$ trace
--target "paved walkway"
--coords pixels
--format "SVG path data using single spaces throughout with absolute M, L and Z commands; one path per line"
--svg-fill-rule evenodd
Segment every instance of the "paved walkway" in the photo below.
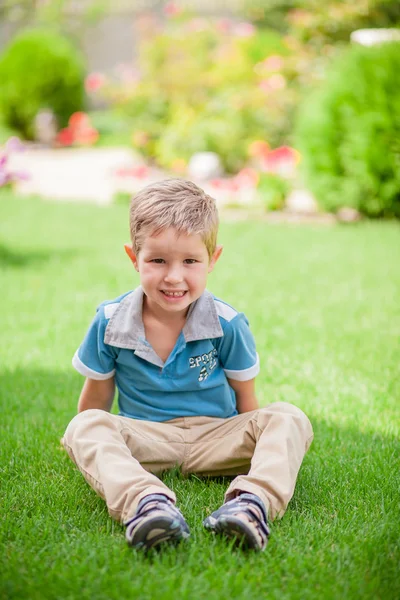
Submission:
M 85 201 L 101 204 L 110 204 L 117 193 L 122 192 L 132 194 L 150 183 L 175 176 L 169 172 L 147 166 L 139 155 L 127 148 L 52 149 L 30 147 L 21 153 L 11 155 L 10 166 L 12 170 L 26 171 L 29 179 L 16 183 L 16 192 L 23 195 L 37 195 L 54 200 Z M 249 207 L 254 204 L 255 192 L 251 187 L 234 191 L 228 188 L 215 188 L 209 182 L 195 181 L 215 198 L 219 207 L 232 203 Z
M 28 147 L 24 152 L 12 155 L 10 159 L 10 169 L 17 171 L 25 171 L 29 179 L 16 183 L 16 192 L 23 195 L 35 195 L 54 200 L 77 201 L 85 201 L 104 205 L 112 203 L 118 193 L 133 194 L 148 184 L 173 176 L 171 173 L 147 166 L 141 157 L 129 148 L 47 149 L 36 147 Z M 336 219 L 331 215 L 317 214 L 314 209 L 302 210 L 302 196 L 305 192 L 293 192 L 297 197 L 297 207 L 291 207 L 288 197 L 288 211 L 266 213 L 259 203 L 254 188 L 246 187 L 234 191 L 227 186 L 215 187 L 209 182 L 195 181 L 216 199 L 218 207 L 224 211 L 224 216 L 233 219 L 245 219 L 251 217 L 272 222 L 308 222 L 331 223 Z M 236 211 L 228 208 L 233 205 L 237 206 Z
M 162 177 L 160 173 L 150 170 L 146 178 L 140 178 L 121 176 L 119 172 L 139 166 L 142 161 L 133 151 L 123 148 L 69 149 L 53 149 L 30 148 L 23 152 L 11 156 L 10 167 L 14 170 L 25 171 L 29 177 L 26 181 L 17 182 L 16 189 L 17 193 L 28 195 L 36 194 L 46 198 L 58 200 L 81 201 L 88 201 L 100 204 L 108 204 L 112 202 L 115 194 L 120 191 L 133 192 L 147 184 Z

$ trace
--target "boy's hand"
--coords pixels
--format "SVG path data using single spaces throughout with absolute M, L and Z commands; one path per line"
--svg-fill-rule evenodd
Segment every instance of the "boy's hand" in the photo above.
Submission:
M 113 376 L 109 379 L 103 380 L 95 380 L 87 378 L 84 384 L 78 403 L 78 412 L 82 412 L 89 409 L 99 409 L 110 412 L 115 394 L 115 380 Z
M 255 394 L 255 378 L 247 381 L 240 381 L 231 379 L 227 379 L 229 384 L 235 392 L 236 398 L 237 409 L 239 413 L 247 412 L 258 409 L 259 407 Z

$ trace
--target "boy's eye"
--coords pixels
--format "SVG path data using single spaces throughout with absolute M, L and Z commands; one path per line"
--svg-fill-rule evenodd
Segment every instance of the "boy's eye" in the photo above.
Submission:
M 164 264 L 165 262 L 165 260 L 161 258 L 153 258 L 155 259 L 150 259 L 150 262 L 157 264 Z M 185 259 L 183 262 L 186 264 L 194 264 L 198 261 L 195 259 L 189 258 L 191 259 Z

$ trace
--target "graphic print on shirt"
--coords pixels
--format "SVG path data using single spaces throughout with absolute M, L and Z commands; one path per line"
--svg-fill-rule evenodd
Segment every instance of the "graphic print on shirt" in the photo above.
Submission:
M 217 351 L 215 348 L 208 353 L 204 353 L 200 355 L 189 358 L 189 368 L 200 368 L 198 379 L 199 382 L 205 381 L 217 365 Z

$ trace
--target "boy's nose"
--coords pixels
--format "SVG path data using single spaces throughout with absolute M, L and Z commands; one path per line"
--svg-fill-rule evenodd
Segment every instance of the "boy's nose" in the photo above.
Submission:
M 172 284 L 176 284 L 181 282 L 183 280 L 182 273 L 181 269 L 178 267 L 173 267 L 169 268 L 167 273 L 165 277 L 165 281 Z

